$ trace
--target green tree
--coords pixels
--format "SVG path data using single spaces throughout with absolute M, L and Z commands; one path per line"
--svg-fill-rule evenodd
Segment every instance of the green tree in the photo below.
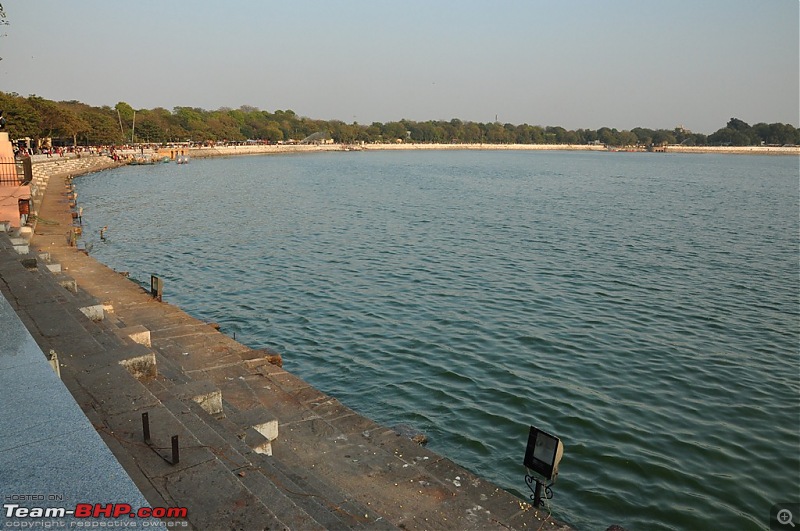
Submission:
M 122 141 L 122 134 L 119 127 L 117 118 L 116 111 L 107 106 L 96 108 L 87 106 L 79 112 L 82 119 L 88 124 L 89 128 L 83 135 L 84 142 L 89 145 L 110 145 L 118 143 Z
M 217 140 L 239 141 L 247 139 L 242 133 L 240 125 L 235 118 L 230 115 L 228 111 L 220 110 L 210 113 L 206 118 L 206 126 L 210 139 Z
M 73 137 L 87 125 L 69 108 L 37 96 L 30 96 L 28 100 L 30 104 L 37 112 L 39 116 L 38 129 L 37 137 Z
M 178 124 L 186 133 L 186 137 L 194 141 L 204 141 L 209 139 L 210 135 L 207 127 L 206 120 L 208 112 L 200 108 L 180 107 L 175 107 L 174 112 Z
M 743 131 L 726 127 L 717 131 L 708 137 L 709 142 L 713 145 L 722 145 L 743 146 L 750 145 L 753 143 L 748 133 Z
M 592 143 L 598 140 L 597 131 L 593 130 L 586 130 L 580 129 L 577 131 L 583 143 L 587 144 Z
M 654 132 L 652 142 L 654 145 L 661 146 L 673 144 L 677 144 L 677 140 L 672 132 L 662 129 L 661 129 Z
M 597 133 L 599 141 L 604 144 L 608 146 L 619 146 L 620 144 L 617 130 L 606 127 L 598 129 Z
M 407 130 L 406 126 L 399 122 L 388 122 L 382 129 L 382 134 L 383 138 L 390 142 L 395 142 L 398 140 L 405 141 L 407 134 Z
M 636 135 L 630 131 L 624 130 L 618 134 L 618 145 L 624 147 L 631 146 L 635 146 L 639 140 Z
M 654 144 L 654 140 L 655 132 L 651 129 L 647 129 L 638 127 L 631 130 L 637 137 L 638 143 L 645 146 L 649 146 Z
M 188 107 L 176 107 L 171 111 L 162 108 L 134 110 L 129 104 L 119 101 L 115 107 L 94 107 L 75 101 L 56 103 L 34 95 L 24 98 L 15 93 L 0 93 L 0 105 L 9 121 L 7 128 L 12 137 L 69 137 L 91 144 L 111 144 L 130 140 L 135 112 L 135 139 L 153 142 L 221 140 L 263 139 L 275 142 L 283 140 L 301 139 L 318 132 L 325 132 L 338 142 L 390 142 L 403 141 L 448 143 L 453 142 L 478 143 L 561 143 L 580 144 L 598 141 L 611 146 L 666 144 L 707 145 L 800 144 L 800 130 L 789 124 L 774 124 L 758 123 L 752 126 L 737 118 L 731 118 L 724 128 L 707 137 L 678 128 L 672 131 L 635 128 L 630 131 L 620 131 L 610 128 L 568 130 L 559 126 L 540 126 L 469 122 L 458 119 L 418 122 L 404 119 L 386 123 L 375 122 L 368 126 L 335 120 L 327 121 L 301 117 L 291 110 L 262 111 L 255 107 L 243 106 L 238 109 L 222 108 L 212 111 Z
M 348 144 L 355 142 L 357 135 L 357 127 L 345 123 L 341 121 L 331 121 L 331 136 L 334 142 Z
M 262 131 L 259 137 L 261 139 L 267 140 L 271 142 L 277 142 L 286 140 L 284 133 L 280 128 L 277 122 L 268 122 Z
M 499 123 L 491 123 L 487 124 L 485 132 L 486 132 L 485 137 L 487 143 L 501 144 L 502 143 L 511 143 L 512 139 L 509 135 L 507 130 Z
M 735 131 L 739 131 L 744 132 L 749 131 L 751 127 L 745 122 L 737 118 L 731 118 L 728 122 L 726 126 L 728 128 Z
M 116 112 L 121 134 L 125 140 L 130 140 L 131 136 L 131 130 L 133 126 L 134 115 L 135 111 L 130 105 L 125 102 L 118 102 L 114 108 Z
M 770 124 L 762 123 L 758 123 L 751 128 L 759 141 L 769 145 L 792 145 L 797 144 L 800 140 L 798 136 L 798 130 L 789 124 L 774 123 Z
M 27 99 L 21 97 L 15 93 L 6 93 L 0 92 L 0 107 L 4 112 L 4 116 L 7 121 L 6 129 L 11 138 L 38 137 L 40 117 L 38 111 L 30 103 Z

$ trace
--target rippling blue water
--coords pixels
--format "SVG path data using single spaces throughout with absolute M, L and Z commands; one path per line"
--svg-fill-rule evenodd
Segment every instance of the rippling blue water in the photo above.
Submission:
M 584 529 L 603 529 L 614 522 L 632 529 L 757 529 L 767 527 L 771 504 L 800 499 L 800 304 L 798 158 L 788 157 L 542 152 L 363 152 L 199 160 L 184 166 L 129 167 L 83 177 L 77 181 L 89 237 L 108 224 L 108 242 L 95 241 L 94 257 L 145 282 L 153 272 L 165 278 L 165 298 L 197 317 L 222 324 L 222 331 L 253 347 L 270 346 L 282 351 L 287 368 L 356 410 L 387 425 L 410 424 L 430 435 L 430 447 L 509 490 L 525 495 L 522 461 L 529 423 L 561 436 L 566 448 L 551 508 L 556 516 Z

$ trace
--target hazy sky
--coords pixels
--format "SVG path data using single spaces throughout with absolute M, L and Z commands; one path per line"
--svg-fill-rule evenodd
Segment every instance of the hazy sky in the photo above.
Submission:
M 303 116 L 368 124 L 375 121 L 446 119 L 562 126 L 568 129 L 610 127 L 627 130 L 636 126 L 671 129 L 680 124 L 696 132 L 712 133 L 734 116 L 749 123 L 780 122 L 800 126 L 800 2 L 796 0 L 456 0 L 283 0 L 279 2 L 263 0 L 139 0 L 128 2 L 101 0 L 0 0 L 10 23 L 0 28 L 0 91 L 38 95 L 51 100 L 77 100 L 96 106 L 127 102 L 136 109 L 183 106 L 211 109 L 249 105 L 265 110 L 290 109 Z

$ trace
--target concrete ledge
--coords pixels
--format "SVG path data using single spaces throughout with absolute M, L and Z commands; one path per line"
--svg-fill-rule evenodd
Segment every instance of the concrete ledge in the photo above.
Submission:
M 213 416 L 218 416 L 223 415 L 222 394 L 219 388 L 212 382 L 208 380 L 200 380 L 177 386 L 173 389 L 173 393 L 181 400 L 191 400 L 198 404 L 204 411 Z

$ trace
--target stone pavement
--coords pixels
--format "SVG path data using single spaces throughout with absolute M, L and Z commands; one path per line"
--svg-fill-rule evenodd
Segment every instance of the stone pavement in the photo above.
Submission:
M 57 519 L 65 522 L 76 521 L 66 511 L 74 509 L 78 503 L 94 500 L 107 504 L 127 504 L 133 507 L 148 506 L 146 501 L 62 383 L 46 357 L 4 297 L 0 296 L 0 400 L 4 414 L 0 416 L 0 498 L 5 506 L 0 515 L 0 529 L 28 519 L 16 517 L 20 508 L 46 507 L 65 510 Z M 20 263 L 14 251 L 0 252 L 4 280 L 26 284 L 37 277 Z M 7 517 L 8 505 L 17 505 L 11 508 L 13 517 Z M 43 520 L 52 523 L 56 518 L 48 518 Z M 112 519 L 103 519 L 107 525 Z
M 30 255 L 16 255 L 10 243 L 0 234 L 0 288 L 44 352 L 57 351 L 63 381 L 92 424 L 153 507 L 187 507 L 189 526 L 204 529 L 569 529 L 520 499 L 387 428 L 356 413 L 281 368 L 275 352 L 251 350 L 169 304 L 158 302 L 139 286 L 67 243 L 73 226 L 67 176 L 59 174 L 51 178 L 39 212 Z M 150 444 L 144 442 L 142 412 L 149 414 Z M 178 435 L 179 461 L 173 464 L 172 441 Z M 22 268 L 36 280 L 21 283 Z M 23 258 L 37 258 L 36 264 L 20 265 Z

